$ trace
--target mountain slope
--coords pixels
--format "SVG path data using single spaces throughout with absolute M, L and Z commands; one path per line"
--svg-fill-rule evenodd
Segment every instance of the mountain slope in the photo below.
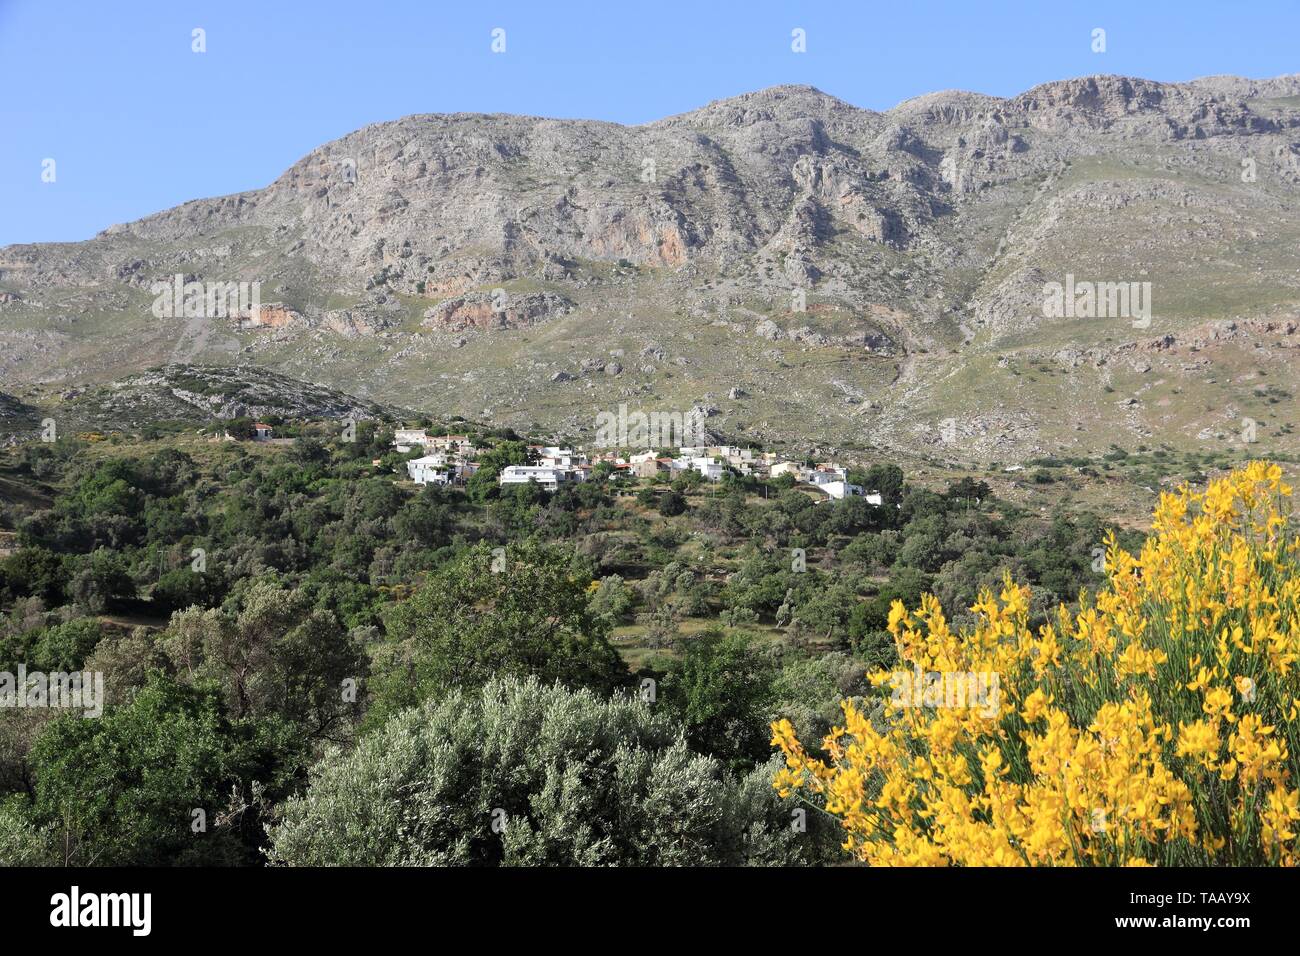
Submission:
M 203 426 L 219 419 L 280 417 L 290 419 L 335 419 L 400 418 L 413 415 L 409 410 L 358 399 L 339 390 L 291 378 L 254 365 L 212 366 L 171 363 L 101 385 L 70 389 L 42 409 L 33 408 L 0 393 L 0 442 L 36 438 L 40 420 L 47 418 L 56 424 L 56 434 L 90 430 L 136 430 L 148 424 L 185 422 Z
M 1120 77 L 1092 77 L 1047 84 L 1010 99 L 958 92 L 932 93 L 877 114 L 806 87 L 773 87 L 642 126 L 495 115 L 423 115 L 366 127 L 311 152 L 263 190 L 185 204 L 80 243 L 13 246 L 0 250 L 0 377 L 29 402 L 49 390 L 111 379 L 169 361 L 264 364 L 291 376 L 325 380 L 363 398 L 583 437 L 599 412 L 624 404 L 647 411 L 711 407 L 718 430 L 738 437 L 848 450 L 870 446 L 1005 460 L 1048 451 L 1097 452 L 1113 443 L 1191 446 L 1234 440 L 1243 417 L 1259 421 L 1258 440 L 1291 448 L 1285 380 L 1295 378 L 1294 321 L 1300 301 L 1300 76 L 1256 81 L 1224 76 L 1175 85 Z M 1078 281 L 1151 282 L 1151 325 L 1135 327 L 1129 316 L 1045 318 L 1044 284 Z M 185 281 L 260 283 L 262 309 L 234 317 L 155 317 L 152 284 Z

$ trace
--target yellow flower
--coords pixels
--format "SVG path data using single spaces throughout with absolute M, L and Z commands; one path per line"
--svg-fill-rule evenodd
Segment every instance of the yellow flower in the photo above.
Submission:
M 1202 708 L 1205 713 L 1215 717 L 1221 717 L 1232 723 L 1235 719 L 1231 712 L 1233 700 L 1231 693 L 1226 688 L 1211 688 L 1205 695 L 1205 699 Z
M 1051 697 L 1040 688 L 1034 691 L 1026 700 L 1022 716 L 1026 723 L 1033 723 L 1042 717 L 1047 707 L 1052 701 Z
M 936 598 L 926 594 L 913 611 L 894 601 L 887 620 L 903 669 L 998 675 L 1000 699 L 990 710 L 944 706 L 889 708 L 888 672 L 870 675 L 877 701 L 844 703 L 844 722 L 822 741 L 825 758 L 809 756 L 786 720 L 773 724 L 773 744 L 783 751 L 787 766 L 773 778 L 779 792 L 801 791 L 842 821 L 847 852 L 870 865 L 1252 865 L 1300 863 L 1300 766 L 1288 746 L 1300 730 L 1296 664 L 1300 662 L 1300 537 L 1282 505 L 1291 494 L 1278 465 L 1253 462 L 1195 492 L 1186 487 L 1160 496 L 1150 534 L 1137 554 L 1128 554 L 1108 537 L 1107 581 L 1095 595 L 1082 594 L 1076 611 L 1059 606 L 1035 632 L 1030 625 L 1030 590 L 1006 578 L 997 592 L 983 591 L 972 607 L 973 624 L 953 630 Z

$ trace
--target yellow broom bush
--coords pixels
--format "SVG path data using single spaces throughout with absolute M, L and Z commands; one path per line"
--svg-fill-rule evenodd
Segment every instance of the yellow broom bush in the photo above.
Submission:
M 1290 491 L 1278 466 L 1255 461 L 1195 493 L 1186 488 L 1161 497 L 1150 534 L 1137 557 L 1108 542 L 1105 585 L 1075 611 L 1060 606 L 1049 624 L 1029 628 L 1029 590 L 1006 580 L 1000 596 L 980 595 L 974 628 L 952 631 L 934 597 L 926 596 L 914 612 L 895 601 L 888 622 L 901 660 L 900 671 L 871 674 L 881 698 L 866 709 L 844 702 L 844 723 L 824 739 L 825 759 L 806 753 L 787 720 L 773 723 L 773 742 L 787 758 L 774 783 L 783 796 L 798 790 L 842 822 L 848 852 L 871 865 L 1295 865 L 1297 861 L 1300 658 L 1300 541 L 1288 523 Z M 901 674 L 988 674 L 995 678 L 982 704 L 950 707 L 932 677 L 920 707 L 916 695 L 895 692 Z

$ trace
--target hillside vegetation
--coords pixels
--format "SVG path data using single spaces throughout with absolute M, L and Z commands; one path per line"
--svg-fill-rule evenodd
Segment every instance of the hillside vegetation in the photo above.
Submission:
M 388 426 L 369 420 L 347 434 L 335 422 L 286 420 L 275 426 L 284 444 L 224 440 L 227 423 L 17 445 L 0 456 L 0 671 L 102 674 L 99 720 L 40 706 L 0 710 L 0 861 L 35 863 L 673 863 L 815 864 L 843 859 L 837 825 L 799 799 L 773 759 L 769 722 L 796 761 L 795 739 L 828 741 L 794 766 L 810 770 L 841 752 L 836 725 L 847 711 L 850 732 L 891 734 L 868 674 L 912 665 L 1006 668 L 1006 736 L 974 722 L 968 730 L 1003 741 L 1007 813 L 1028 820 L 1014 800 L 1038 800 L 1032 777 L 1038 711 L 1078 741 L 1104 697 L 1143 730 L 1146 756 L 1175 774 L 1234 773 L 1234 791 L 1208 804 L 1180 803 L 1178 826 L 1229 838 L 1212 860 L 1278 862 L 1288 850 L 1238 820 L 1247 807 L 1281 828 L 1291 795 L 1289 718 L 1291 564 L 1270 518 L 1248 548 L 1224 513 L 1221 527 L 1196 523 L 1204 596 L 1208 645 L 1176 649 L 1167 628 L 1203 626 L 1151 591 L 1163 578 L 1133 571 L 1175 561 L 1176 498 L 1161 506 L 1154 544 L 1076 503 L 1047 512 L 1016 505 L 976 474 L 911 477 L 889 460 L 865 464 L 851 477 L 881 492 L 881 507 L 855 497 L 834 503 L 790 479 L 618 480 L 608 471 L 549 495 L 530 485 L 504 489 L 491 480 L 448 489 L 410 485 Z M 1044 460 L 1031 486 L 1123 486 L 1196 465 L 1147 456 L 1074 465 Z M 1260 723 L 1243 710 L 1190 713 L 1187 703 L 1244 675 L 1259 682 Z M 956 748 L 941 770 L 975 787 L 977 762 L 996 752 L 945 737 Z M 1209 490 L 1216 509 L 1261 479 L 1280 492 L 1280 471 L 1253 469 Z M 473 443 L 503 461 L 524 448 L 513 432 L 473 429 Z M 1077 621 L 1124 621 L 1148 637 L 1141 644 L 1098 625 L 1085 644 Z M 1128 849 L 1157 863 L 1199 858 L 1189 848 L 1151 851 Z M 1120 828 L 1128 818 L 1127 790 L 1102 806 Z M 848 787 L 859 767 L 823 770 Z M 1195 699 L 1169 682 L 1199 681 Z M 864 847 L 850 817 L 851 851 Z M 1139 827 L 1151 847 L 1168 845 Z

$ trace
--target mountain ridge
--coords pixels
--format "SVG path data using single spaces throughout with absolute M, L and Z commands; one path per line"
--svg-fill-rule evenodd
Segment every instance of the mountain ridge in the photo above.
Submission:
M 115 379 L 170 360 L 261 363 L 293 377 L 320 377 L 366 399 L 582 435 L 598 411 L 623 401 L 713 406 L 723 428 L 757 438 L 979 457 L 1152 440 L 1166 427 L 1174 444 L 1201 443 L 1252 404 L 1253 380 L 1293 372 L 1289 337 L 1238 342 L 1235 332 L 1174 361 L 1184 331 L 1219 321 L 1244 330 L 1295 316 L 1300 295 L 1292 250 L 1300 233 L 1300 73 L 1266 80 L 1213 76 L 1176 84 L 1106 75 L 1051 81 L 1006 99 L 956 90 L 925 94 L 876 113 L 802 84 L 774 86 L 639 125 L 492 114 L 420 114 L 368 125 L 310 151 L 264 188 L 193 201 L 111 228 L 82 243 L 11 245 L 0 250 L 0 373 L 33 394 Z M 1151 336 L 1121 316 L 1085 325 L 1044 318 L 1043 287 L 1068 275 L 1111 282 L 1151 281 L 1157 306 Z M 178 274 L 190 282 L 259 282 L 265 310 L 252 317 L 150 317 L 151 287 Z M 1208 348 L 1233 371 L 1232 385 L 1188 381 Z M 1142 395 L 1140 413 L 1125 405 L 1118 431 L 1088 419 L 1110 415 L 1108 389 Z M 1280 418 L 1273 438 L 1290 443 Z
M 460 111 L 449 113 L 412 113 L 395 119 L 372 122 L 318 146 L 299 159 L 298 164 L 315 153 L 370 130 L 408 121 L 427 119 L 458 119 L 481 120 L 517 119 L 541 122 L 598 124 L 621 129 L 636 129 L 683 120 L 715 107 L 741 103 L 752 98 L 793 93 L 810 93 L 850 110 L 875 116 L 886 116 L 926 102 L 960 98 L 993 104 L 1012 103 L 1022 98 L 1072 84 L 1098 80 L 1135 81 L 1163 88 L 1245 87 L 1244 95 L 1260 96 L 1265 87 L 1272 89 L 1273 96 L 1300 95 L 1300 73 L 1255 79 L 1228 74 L 1213 75 L 1180 82 L 1164 82 L 1112 74 L 1092 74 L 1039 84 L 1009 98 L 958 88 L 938 90 L 907 98 L 887 110 L 880 111 L 858 106 L 809 84 L 780 84 L 711 101 L 702 107 L 638 124 L 624 124 L 609 120 L 560 118 L 537 114 L 489 113 Z M 125 228 L 190 204 L 235 199 L 264 191 L 286 174 L 282 174 L 266 185 L 212 197 L 198 197 L 124 223 L 110 224 L 91 238 L 98 238 L 118 234 Z M 0 248 L 0 253 L 15 246 L 44 245 L 60 245 L 66 243 L 18 243 Z

